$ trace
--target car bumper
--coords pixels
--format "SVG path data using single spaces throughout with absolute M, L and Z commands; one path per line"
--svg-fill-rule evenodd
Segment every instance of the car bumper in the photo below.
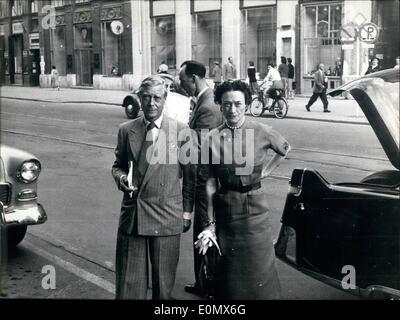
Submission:
M 4 222 L 7 225 L 29 225 L 40 224 L 44 223 L 47 219 L 47 215 L 43 207 L 38 203 L 36 207 L 22 208 L 15 209 L 6 212 L 3 216 Z

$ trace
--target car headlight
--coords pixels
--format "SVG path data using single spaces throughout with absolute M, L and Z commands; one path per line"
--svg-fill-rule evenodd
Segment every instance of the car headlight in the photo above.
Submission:
M 19 180 L 25 183 L 30 183 L 36 180 L 40 174 L 41 168 L 40 162 L 36 160 L 31 160 L 23 162 L 17 173 L 17 176 Z

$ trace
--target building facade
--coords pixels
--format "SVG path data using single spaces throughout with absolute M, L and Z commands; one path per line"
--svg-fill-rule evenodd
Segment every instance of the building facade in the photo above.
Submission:
M 1 1 L 0 22 L 0 82 L 14 84 L 37 85 L 39 80 L 41 56 L 45 63 L 45 74 L 50 73 L 51 65 L 56 65 L 61 75 L 62 86 L 90 86 L 108 89 L 129 89 L 137 87 L 143 77 L 155 72 L 160 64 L 168 64 L 170 74 L 176 75 L 182 62 L 193 58 L 205 64 L 208 78 L 212 81 L 212 67 L 216 60 L 222 65 L 232 56 L 240 79 L 246 79 L 249 60 L 254 62 L 260 79 L 265 78 L 267 63 L 272 62 L 279 65 L 281 56 L 291 57 L 295 66 L 296 93 L 311 94 L 313 84 L 313 74 L 319 63 L 324 63 L 329 79 L 329 90 L 364 74 L 372 57 L 379 57 L 384 68 L 392 67 L 399 52 L 399 38 L 396 33 L 399 28 L 399 0 L 332 0 L 328 1 L 308 0 L 132 0 L 128 1 L 74 0 L 36 0 Z M 373 23 L 378 26 L 379 36 L 373 41 L 361 40 L 362 27 L 367 23 Z M 49 6 L 55 10 L 55 25 L 47 29 Z M 42 76 L 42 86 L 48 85 L 48 77 Z
M 15 0 L 13 1 L 1 1 L 0 34 L 0 48 L 1 82 L 7 84 L 51 86 L 49 76 L 53 65 L 58 69 L 61 86 L 92 86 L 108 88 L 122 88 L 124 83 L 123 79 L 131 77 L 132 69 L 132 42 L 130 1 L 62 0 Z

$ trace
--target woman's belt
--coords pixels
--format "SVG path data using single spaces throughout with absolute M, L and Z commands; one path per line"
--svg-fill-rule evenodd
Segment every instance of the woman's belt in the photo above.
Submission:
M 251 191 L 261 188 L 261 182 L 259 182 L 254 184 L 245 186 L 236 186 L 228 185 L 230 186 L 224 185 L 222 185 L 220 189 L 220 192 L 229 191 L 233 191 L 241 193 L 245 193 Z

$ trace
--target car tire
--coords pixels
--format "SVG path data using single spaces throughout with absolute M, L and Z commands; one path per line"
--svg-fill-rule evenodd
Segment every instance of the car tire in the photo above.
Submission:
M 123 102 L 123 106 L 125 109 L 125 113 L 128 119 L 136 119 L 140 110 L 140 106 L 139 102 L 135 99 L 133 97 L 129 96 L 130 97 L 126 97 Z
M 24 238 L 26 234 L 27 229 L 27 225 L 22 225 L 20 226 L 13 226 L 7 227 L 7 233 L 6 231 L 7 237 L 7 245 L 9 250 L 15 248 Z

